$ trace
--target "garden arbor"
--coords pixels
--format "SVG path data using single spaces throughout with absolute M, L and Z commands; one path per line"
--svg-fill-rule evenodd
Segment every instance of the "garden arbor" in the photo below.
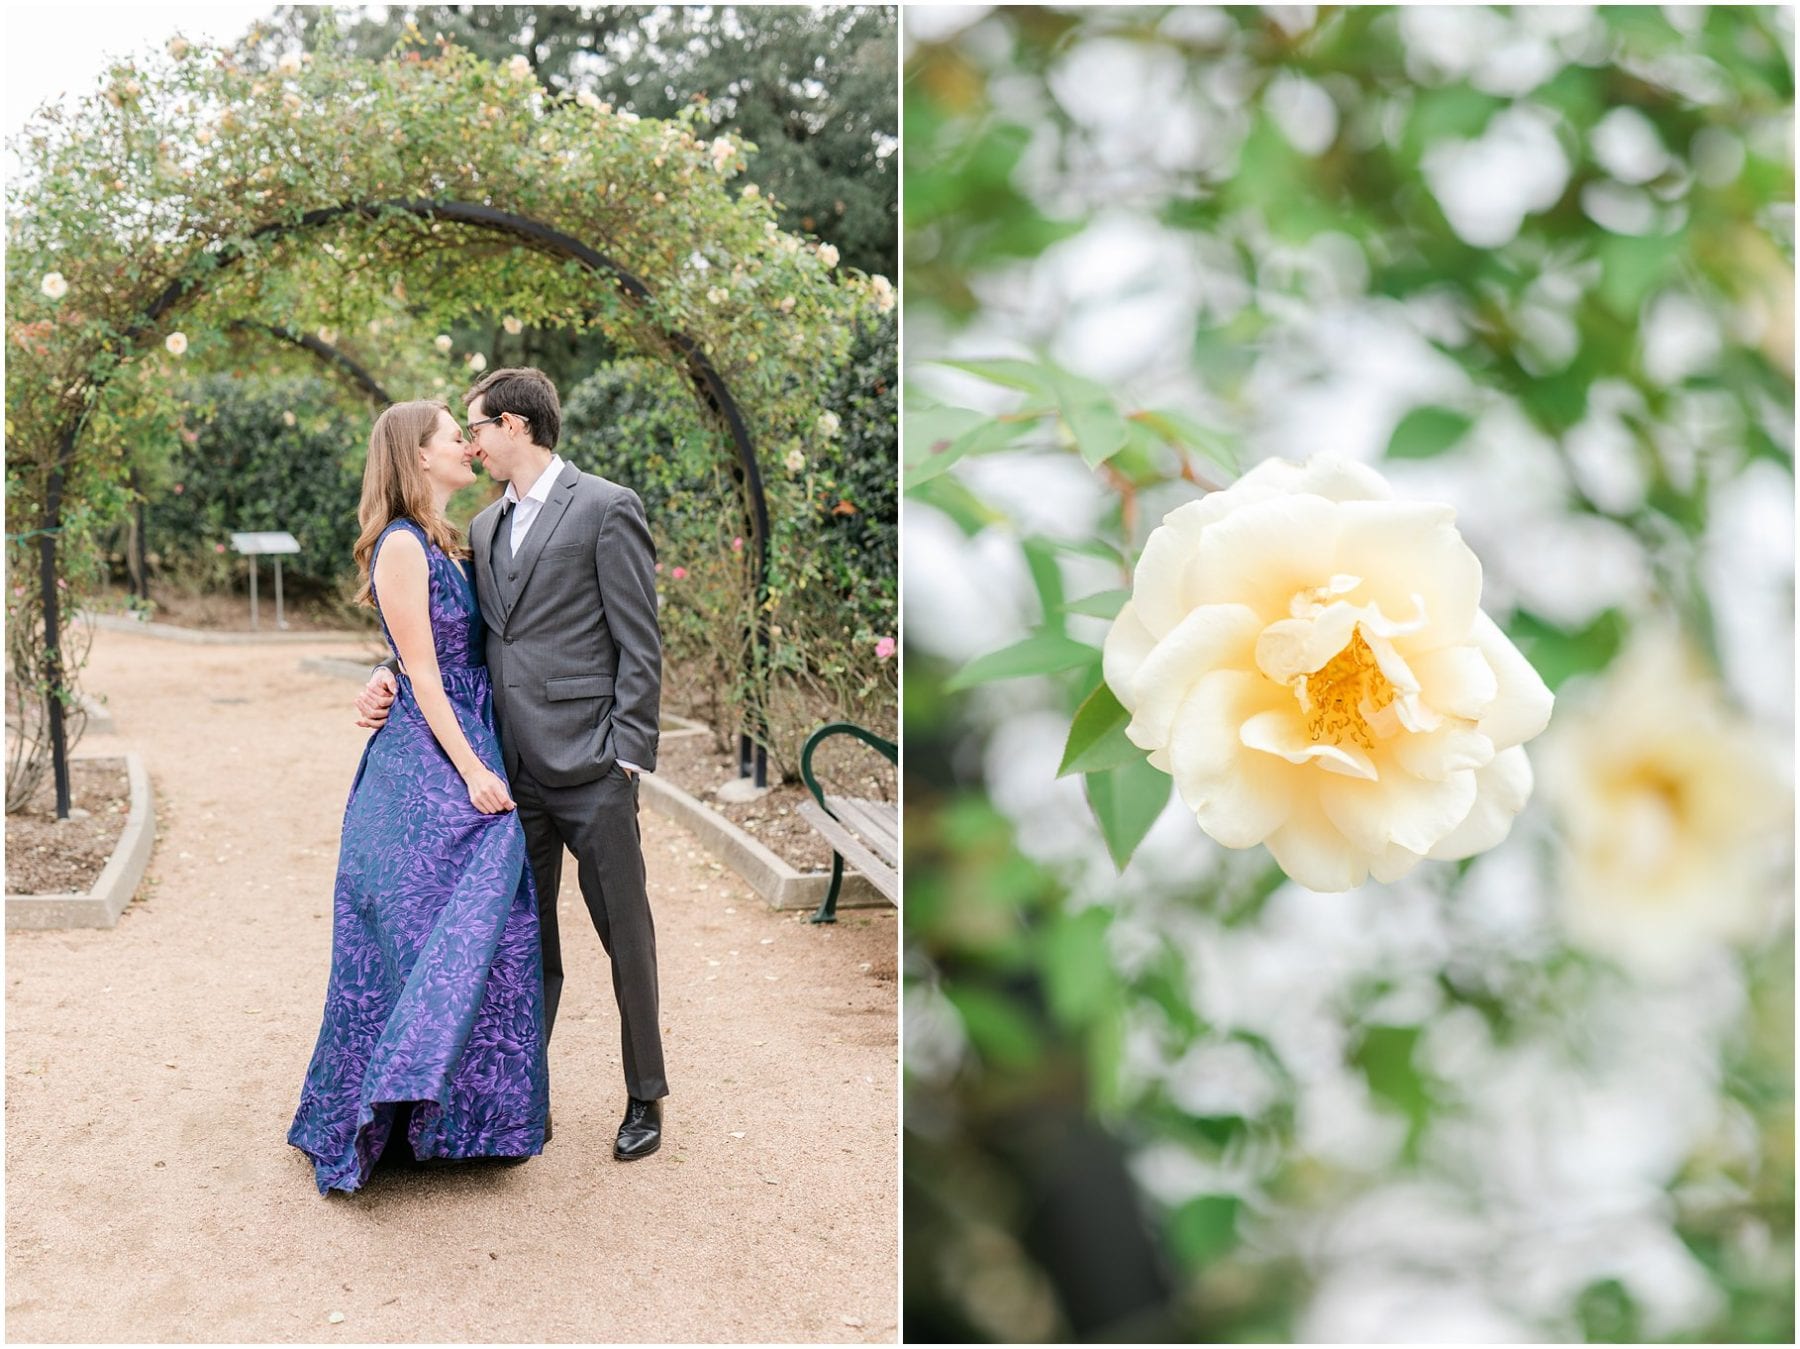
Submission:
M 681 369 L 734 472 L 748 545 L 728 614 L 745 628 L 745 676 L 734 700 L 754 725 L 764 704 L 770 632 L 783 604 L 783 549 L 769 545 L 800 490 L 792 475 L 765 475 L 758 451 L 790 465 L 827 451 L 835 426 L 812 402 L 821 373 L 842 360 L 855 309 L 892 306 L 884 281 L 834 273 L 836 251 L 782 233 L 752 186 L 735 197 L 724 186 L 753 147 L 695 136 L 695 113 L 663 123 L 616 112 L 591 97 L 549 100 L 522 61 L 491 66 L 448 44 L 408 43 L 389 61 L 259 56 L 253 38 L 238 51 L 207 50 L 175 39 L 165 57 L 114 68 L 101 91 L 72 110 L 41 113 L 20 146 L 27 166 L 9 206 L 8 461 L 9 610 L 42 645 L 42 708 L 51 728 L 59 815 L 69 809 L 62 713 L 74 690 L 60 636 L 87 572 L 76 564 L 92 530 L 121 510 L 134 455 L 120 429 L 177 415 L 169 380 L 175 365 L 223 359 L 242 324 L 308 335 L 316 355 L 339 330 L 366 331 L 365 349 L 484 312 L 516 325 L 596 327 L 618 346 L 655 356 Z M 37 593 L 28 600 L 19 574 L 28 549 L 35 552 Z

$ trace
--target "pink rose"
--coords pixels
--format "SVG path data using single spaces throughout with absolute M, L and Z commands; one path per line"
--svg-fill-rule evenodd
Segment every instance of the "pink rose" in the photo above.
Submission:
M 677 566 L 673 568 L 672 573 L 673 578 L 677 580 L 681 580 L 686 578 L 687 572 L 684 567 Z
M 875 653 L 878 660 L 884 661 L 890 658 L 896 653 L 897 647 L 895 640 L 891 637 L 884 636 L 877 641 L 875 648 Z
M 215 553 L 222 554 L 226 552 L 226 546 L 222 543 L 215 543 Z
M 172 489 L 175 494 L 182 494 L 184 491 L 184 485 L 179 483 L 174 485 Z
M 734 537 L 731 547 L 734 552 L 741 552 L 743 548 L 743 539 L 740 537 Z

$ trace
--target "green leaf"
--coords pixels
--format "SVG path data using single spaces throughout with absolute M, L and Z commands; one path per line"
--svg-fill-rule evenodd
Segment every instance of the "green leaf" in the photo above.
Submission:
M 1371 1025 L 1365 1027 L 1362 1038 L 1352 1053 L 1351 1061 L 1364 1075 L 1373 1096 L 1397 1110 L 1408 1119 L 1409 1126 L 1405 1154 L 1413 1156 L 1432 1104 L 1432 1098 L 1426 1081 L 1414 1057 L 1421 1030 L 1416 1026 Z
M 1043 929 L 1040 967 L 1044 973 L 1046 990 L 1051 1011 L 1063 1025 L 1072 1028 L 1086 1024 L 1110 1002 L 1114 989 L 1114 976 L 1105 945 L 1105 935 L 1111 916 L 1108 909 L 1096 906 L 1060 916 Z
M 1085 781 L 1088 799 L 1115 865 L 1122 871 L 1168 801 L 1172 780 L 1142 757 L 1114 768 L 1087 774 Z
M 1107 394 L 1087 392 L 1088 382 L 1067 383 L 1068 377 L 1059 373 L 1058 391 L 1061 415 L 1075 440 L 1078 451 L 1090 468 L 1098 467 L 1125 446 L 1130 428 Z
M 1227 1253 L 1236 1242 L 1236 1220 L 1241 1201 L 1234 1195 L 1207 1195 L 1197 1197 L 1183 1204 L 1169 1219 L 1169 1236 L 1178 1256 L 1188 1266 L 1201 1266 L 1212 1263 Z
M 1186 413 L 1170 409 L 1150 409 L 1135 414 L 1135 419 L 1148 427 L 1167 442 L 1199 452 L 1234 476 L 1238 473 L 1237 458 L 1220 434 Z
M 1106 619 L 1115 619 L 1125 603 L 1129 601 L 1132 592 L 1124 589 L 1116 589 L 1096 593 L 1062 605 L 1062 612 Z
M 1051 371 L 1038 363 L 1014 358 L 992 358 L 976 360 L 942 360 L 934 363 L 965 372 L 990 383 L 1035 395 L 1048 405 L 1056 401 Z
M 1101 653 L 1092 646 L 1055 633 L 1040 633 L 1008 647 L 978 657 L 947 681 L 946 688 L 953 691 L 992 681 L 1035 675 L 1052 674 L 1078 668 L 1096 661 Z
M 971 1041 L 984 1058 L 998 1066 L 1021 1069 L 1030 1067 L 1042 1053 L 1041 1038 L 1036 1027 L 1026 1013 L 1008 998 L 989 989 L 966 982 L 945 988 L 945 994 L 957 1010 Z
M 1465 414 L 1437 406 L 1415 407 L 1405 415 L 1394 430 L 1386 451 L 1387 457 L 1397 459 L 1418 459 L 1434 457 L 1452 448 L 1470 428 L 1473 420 Z
M 1124 733 L 1131 716 L 1105 683 L 1101 683 L 1083 703 L 1074 716 L 1058 777 L 1079 773 L 1099 772 L 1123 765 L 1143 756 L 1146 752 L 1131 742 Z
M 991 525 L 1003 522 L 1007 517 L 1000 511 L 983 501 L 965 484 L 954 476 L 940 475 L 930 479 L 907 493 L 908 499 L 934 507 L 950 518 L 965 536 L 972 537 Z
M 1509 633 L 1522 653 L 1554 692 L 1570 676 L 1595 673 L 1606 668 L 1621 649 L 1628 632 L 1628 623 L 1619 611 L 1610 609 L 1603 612 L 1584 628 L 1572 631 L 1558 627 L 1532 614 L 1520 611 L 1508 626 Z
M 965 409 L 941 407 L 908 410 L 905 439 L 909 450 L 902 487 L 909 490 L 940 475 L 965 456 L 1004 450 L 1030 426 L 1030 422 L 997 420 L 989 415 Z
M 1605 304 L 1620 318 L 1636 322 L 1645 300 L 1674 272 L 1677 260 L 1688 243 L 1685 230 L 1668 236 L 1607 236 L 1596 249 L 1603 266 L 1598 292 Z
M 1044 630 L 1061 635 L 1065 631 L 1066 623 L 1063 611 L 1064 595 L 1061 570 L 1056 555 L 1057 551 L 1054 541 L 1041 537 L 1032 537 L 1022 541 L 1021 547 L 1037 594 L 1045 616 Z

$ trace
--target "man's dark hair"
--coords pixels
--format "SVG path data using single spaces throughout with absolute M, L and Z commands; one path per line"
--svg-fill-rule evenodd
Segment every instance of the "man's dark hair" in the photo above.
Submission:
M 487 373 L 462 396 L 465 406 L 479 396 L 484 400 L 484 417 L 495 417 L 503 413 L 511 413 L 528 421 L 533 443 L 543 448 L 554 450 L 560 435 L 560 403 L 554 383 L 540 370 L 530 367 L 498 369 Z

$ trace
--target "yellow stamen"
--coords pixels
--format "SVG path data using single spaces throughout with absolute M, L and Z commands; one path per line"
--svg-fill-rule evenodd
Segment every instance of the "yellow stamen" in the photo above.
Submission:
M 1358 629 L 1348 644 L 1318 671 L 1298 676 L 1294 685 L 1301 707 L 1306 715 L 1310 740 L 1341 745 L 1348 740 L 1371 750 L 1374 746 L 1374 735 L 1367 720 L 1394 701 L 1397 693 L 1381 670 L 1372 651 Z

